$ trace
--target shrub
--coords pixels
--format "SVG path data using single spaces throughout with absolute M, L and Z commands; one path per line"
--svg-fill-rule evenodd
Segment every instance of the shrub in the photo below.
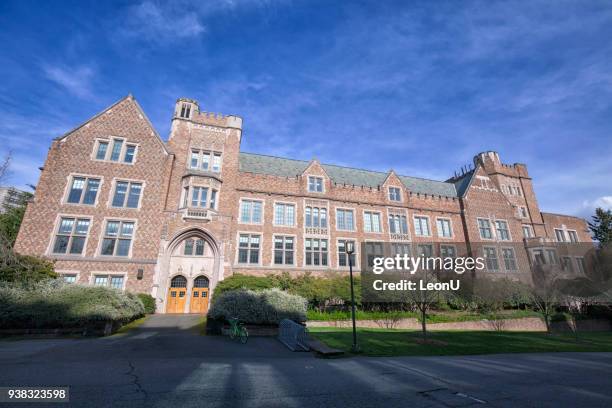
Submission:
M 144 308 L 146 314 L 154 314 L 156 310 L 156 303 L 155 298 L 153 298 L 150 294 L 142 293 L 138 293 L 137 296 L 143 304 Z
M 256 276 L 235 274 L 218 283 L 215 289 L 215 296 L 219 296 L 219 295 L 229 291 L 234 291 L 238 289 L 243 289 L 258 290 L 267 289 L 275 287 L 280 287 L 274 276 Z
M 7 328 L 75 328 L 106 321 L 124 323 L 135 319 L 144 315 L 144 306 L 137 296 L 129 293 L 124 293 L 112 288 L 83 286 L 63 283 L 58 279 L 39 283 L 26 285 L 12 284 L 4 284 L 0 286 L 0 327 Z
M 54 266 L 52 262 L 43 258 L 33 256 L 23 255 L 13 253 L 9 254 L 4 253 L 0 265 L 0 282 L 22 282 L 27 283 L 43 281 L 43 280 L 56 278 L 57 275 L 54 271 Z
M 259 291 L 240 289 L 232 291 L 227 291 L 221 294 L 215 293 L 210 311 L 208 315 L 211 319 L 227 320 L 234 317 L 251 324 L 277 324 L 283 319 L 290 319 L 298 322 L 302 322 L 306 320 L 307 301 L 302 297 L 285 292 L 277 288 L 272 288 Z

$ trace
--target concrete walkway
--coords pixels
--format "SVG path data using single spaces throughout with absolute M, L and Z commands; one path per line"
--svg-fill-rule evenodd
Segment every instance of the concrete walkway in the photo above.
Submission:
M 575 353 L 440 357 L 346 358 L 327 360 L 314 358 L 310 353 L 292 353 L 273 338 L 250 338 L 246 346 L 222 337 L 199 336 L 193 328 L 198 322 L 198 316 L 159 316 L 151 317 L 145 324 L 125 335 L 99 339 L 0 341 L 0 386 L 67 385 L 71 387 L 71 406 L 82 407 L 335 407 L 457 407 L 461 406 L 524 407 L 612 407 L 612 353 Z M 45 406 L 37 402 L 34 407 Z

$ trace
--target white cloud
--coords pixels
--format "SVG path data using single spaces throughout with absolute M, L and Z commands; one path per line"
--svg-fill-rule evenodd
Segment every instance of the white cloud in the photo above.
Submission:
M 143 37 L 147 40 L 157 42 L 168 42 L 184 38 L 190 38 L 199 36 L 206 31 L 204 24 L 200 21 L 200 17 L 196 11 L 192 10 L 188 10 L 180 4 L 173 6 L 162 6 L 149 1 L 145 1 L 137 5 L 130 7 L 125 20 L 126 26 L 122 29 L 122 33 L 130 37 Z
M 64 88 L 77 97 L 84 99 L 92 99 L 94 95 L 92 88 L 92 81 L 95 75 L 94 70 L 88 66 L 68 67 L 62 66 L 44 65 L 43 70 L 46 78 L 54 82 Z
M 588 211 L 589 214 L 593 214 L 596 208 L 603 208 L 604 210 L 608 210 L 612 209 L 612 196 L 603 196 L 591 201 L 587 200 L 583 202 L 584 211 Z

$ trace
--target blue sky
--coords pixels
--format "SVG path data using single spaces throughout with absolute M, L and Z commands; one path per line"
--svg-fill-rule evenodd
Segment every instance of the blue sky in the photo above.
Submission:
M 243 151 L 262 153 L 386 171 L 392 168 L 402 174 L 444 180 L 480 151 L 497 150 L 505 163 L 527 162 L 542 210 L 587 216 L 595 205 L 612 206 L 612 2 L 602 1 L 532 1 L 510 2 L 431 1 L 415 2 L 350 2 L 267 0 L 185 1 L 105 1 L 41 2 L 0 1 L 0 155 L 12 150 L 14 157 L 10 185 L 36 184 L 50 141 L 125 95 L 133 93 L 162 136 L 167 138 L 174 101 L 182 96 L 198 99 L 202 110 L 241 115 L 244 119 Z

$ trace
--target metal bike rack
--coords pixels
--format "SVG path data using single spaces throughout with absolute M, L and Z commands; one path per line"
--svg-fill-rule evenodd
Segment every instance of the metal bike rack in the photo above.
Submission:
M 308 340 L 308 336 L 305 327 L 288 319 L 283 319 L 279 325 L 279 332 L 278 339 L 292 351 L 309 351 Z

